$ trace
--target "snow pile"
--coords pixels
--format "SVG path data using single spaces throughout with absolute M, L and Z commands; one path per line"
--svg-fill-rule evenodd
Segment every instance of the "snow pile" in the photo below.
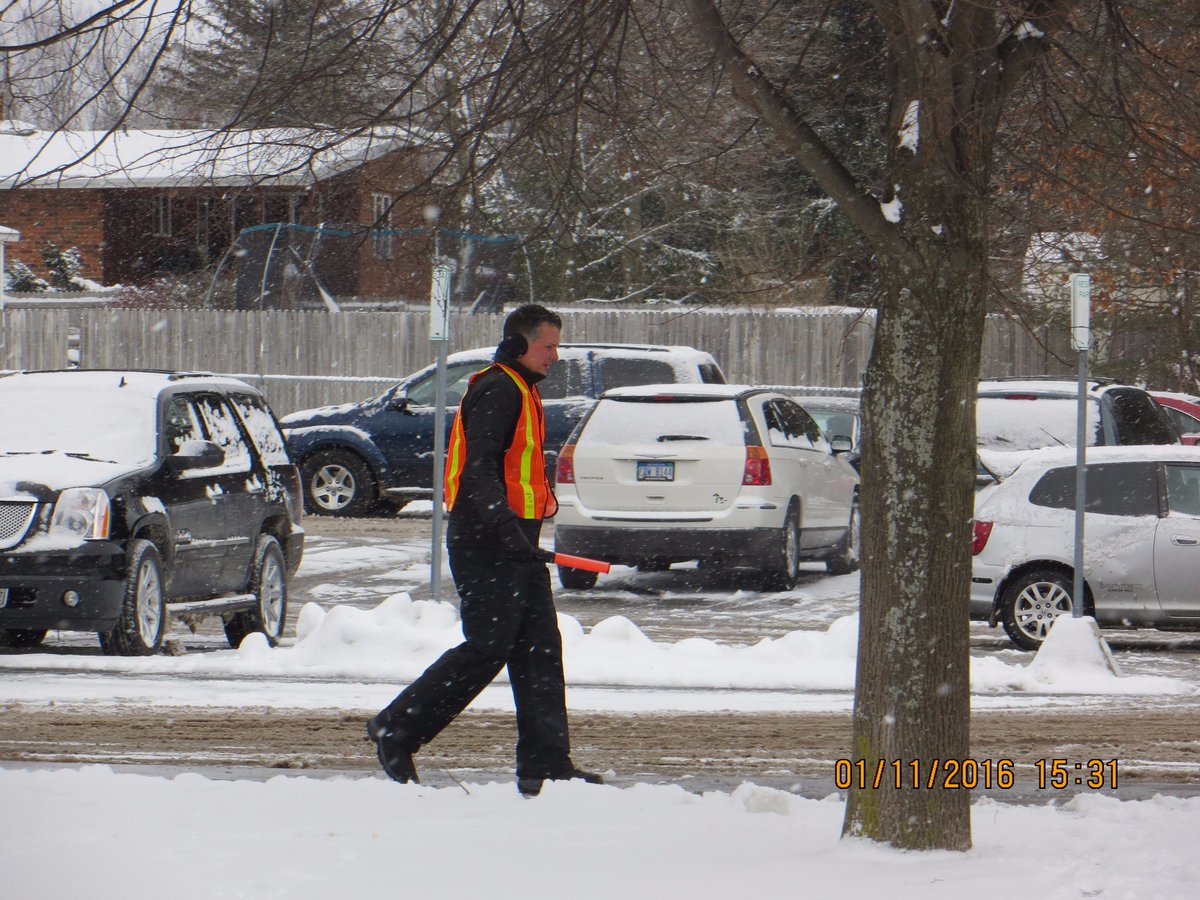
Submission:
M 443 652 L 463 641 L 457 608 L 447 602 L 415 601 L 406 593 L 396 593 L 369 611 L 339 604 L 327 610 L 312 602 L 300 609 L 295 645 L 272 648 L 253 634 L 236 650 L 220 650 L 178 657 L 118 658 L 99 656 L 66 656 L 50 653 L 0 657 L 0 669 L 26 669 L 32 663 L 45 670 L 62 669 L 164 675 L 171 673 L 237 677 L 331 678 L 396 685 L 412 681 Z M 587 631 L 575 618 L 559 614 L 568 687 L 634 687 L 706 691 L 718 690 L 852 693 L 855 679 L 858 615 L 841 616 L 824 629 L 799 630 L 752 644 L 732 645 L 695 637 L 675 642 L 654 642 L 624 615 L 604 619 Z M 1192 690 L 1186 682 L 1161 676 L 1118 677 L 1105 666 L 1082 661 L 1064 632 L 1063 642 L 1055 641 L 1028 665 L 988 656 L 971 659 L 971 690 L 976 695 L 1044 694 L 1179 695 Z M 660 699 L 644 708 L 674 708 L 673 701 Z M 0 691 L 0 700 L 14 696 L 15 685 Z

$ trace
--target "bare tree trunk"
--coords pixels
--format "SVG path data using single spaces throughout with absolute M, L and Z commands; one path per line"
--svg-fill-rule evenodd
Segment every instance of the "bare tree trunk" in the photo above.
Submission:
M 852 781 L 844 824 L 846 835 L 863 836 L 911 849 L 967 849 L 971 846 L 968 793 L 945 788 L 954 765 L 969 757 L 968 597 L 970 566 L 965 550 L 970 539 L 973 458 L 967 438 L 974 434 L 974 401 L 984 320 L 982 292 L 959 277 L 925 284 L 900 271 L 888 273 L 889 297 L 880 310 L 866 389 L 862 509 L 863 567 L 853 740 Z

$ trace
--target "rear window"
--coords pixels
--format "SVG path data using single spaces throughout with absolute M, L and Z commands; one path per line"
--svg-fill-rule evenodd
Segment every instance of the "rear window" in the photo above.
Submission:
M 745 444 L 744 426 L 736 400 L 723 398 L 606 398 L 597 404 L 587 421 L 578 443 L 610 445 L 657 444 L 678 448 L 685 444 L 740 446 Z
M 1180 432 L 1182 434 L 1191 434 L 1200 433 L 1200 420 L 1192 416 L 1185 412 L 1169 407 L 1163 407 L 1164 412 Z
M 1116 434 L 1116 443 L 1120 445 L 1170 444 L 1179 442 L 1174 427 L 1158 405 L 1149 394 L 1139 390 L 1129 389 L 1114 389 L 1106 392 L 1106 397 L 1110 400 Z
M 1159 512 L 1157 464 L 1151 462 L 1088 464 L 1085 488 L 1087 513 L 1123 516 L 1157 516 Z M 1076 501 L 1076 469 L 1072 466 L 1049 470 L 1030 491 L 1029 502 L 1035 505 L 1055 508 L 1074 509 Z
M 1015 394 L 1010 397 L 979 397 L 977 403 L 977 443 L 979 447 L 995 450 L 1023 450 L 1057 446 L 1076 446 L 1077 399 L 1073 398 L 1053 397 L 1041 397 L 1030 394 Z M 1087 406 L 1087 445 L 1092 446 L 1103 443 L 1099 405 L 1094 398 L 1089 398 Z
M 613 356 L 601 356 L 597 358 L 603 389 L 651 384 L 664 384 L 678 382 L 674 366 L 662 360 L 644 358 Z
M 584 374 L 584 361 L 580 359 L 561 359 L 552 365 L 546 378 L 536 384 L 542 400 L 557 400 L 572 397 L 582 397 L 587 395 Z

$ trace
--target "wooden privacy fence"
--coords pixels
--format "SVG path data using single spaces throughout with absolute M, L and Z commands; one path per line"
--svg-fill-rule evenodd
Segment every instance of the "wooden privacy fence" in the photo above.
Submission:
M 168 310 L 91 308 L 11 308 L 0 312 L 0 369 L 60 369 L 76 363 L 83 368 L 142 368 L 202 370 L 254 377 L 279 415 L 320 405 L 361 400 L 437 358 L 426 312 L 375 312 Z M 731 381 L 767 385 L 857 389 L 867 365 L 874 331 L 872 315 L 847 311 L 780 312 L 742 311 L 685 313 L 627 309 L 594 311 L 564 310 L 564 338 L 570 342 L 667 344 L 693 346 L 715 355 Z M 1068 360 L 1065 335 L 1030 335 L 1019 322 L 998 318 L 988 321 L 981 376 L 1070 374 L 1046 347 Z M 452 320 L 450 351 L 495 345 L 504 318 L 497 314 L 458 314 Z

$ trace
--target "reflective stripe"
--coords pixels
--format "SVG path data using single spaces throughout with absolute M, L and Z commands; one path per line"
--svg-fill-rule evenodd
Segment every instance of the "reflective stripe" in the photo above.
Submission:
M 469 383 L 473 384 L 477 378 L 493 368 L 499 368 L 509 376 L 519 389 L 522 399 L 521 412 L 516 425 L 512 444 L 506 451 L 503 463 L 506 498 L 510 507 L 522 519 L 534 519 L 544 517 L 552 493 L 545 472 L 543 448 L 545 428 L 542 404 L 536 387 L 530 388 L 514 370 L 502 364 L 495 364 L 471 376 Z M 448 448 L 444 492 L 446 507 L 452 510 L 457 498 L 466 455 L 466 436 L 461 420 L 461 408 L 455 419 Z

